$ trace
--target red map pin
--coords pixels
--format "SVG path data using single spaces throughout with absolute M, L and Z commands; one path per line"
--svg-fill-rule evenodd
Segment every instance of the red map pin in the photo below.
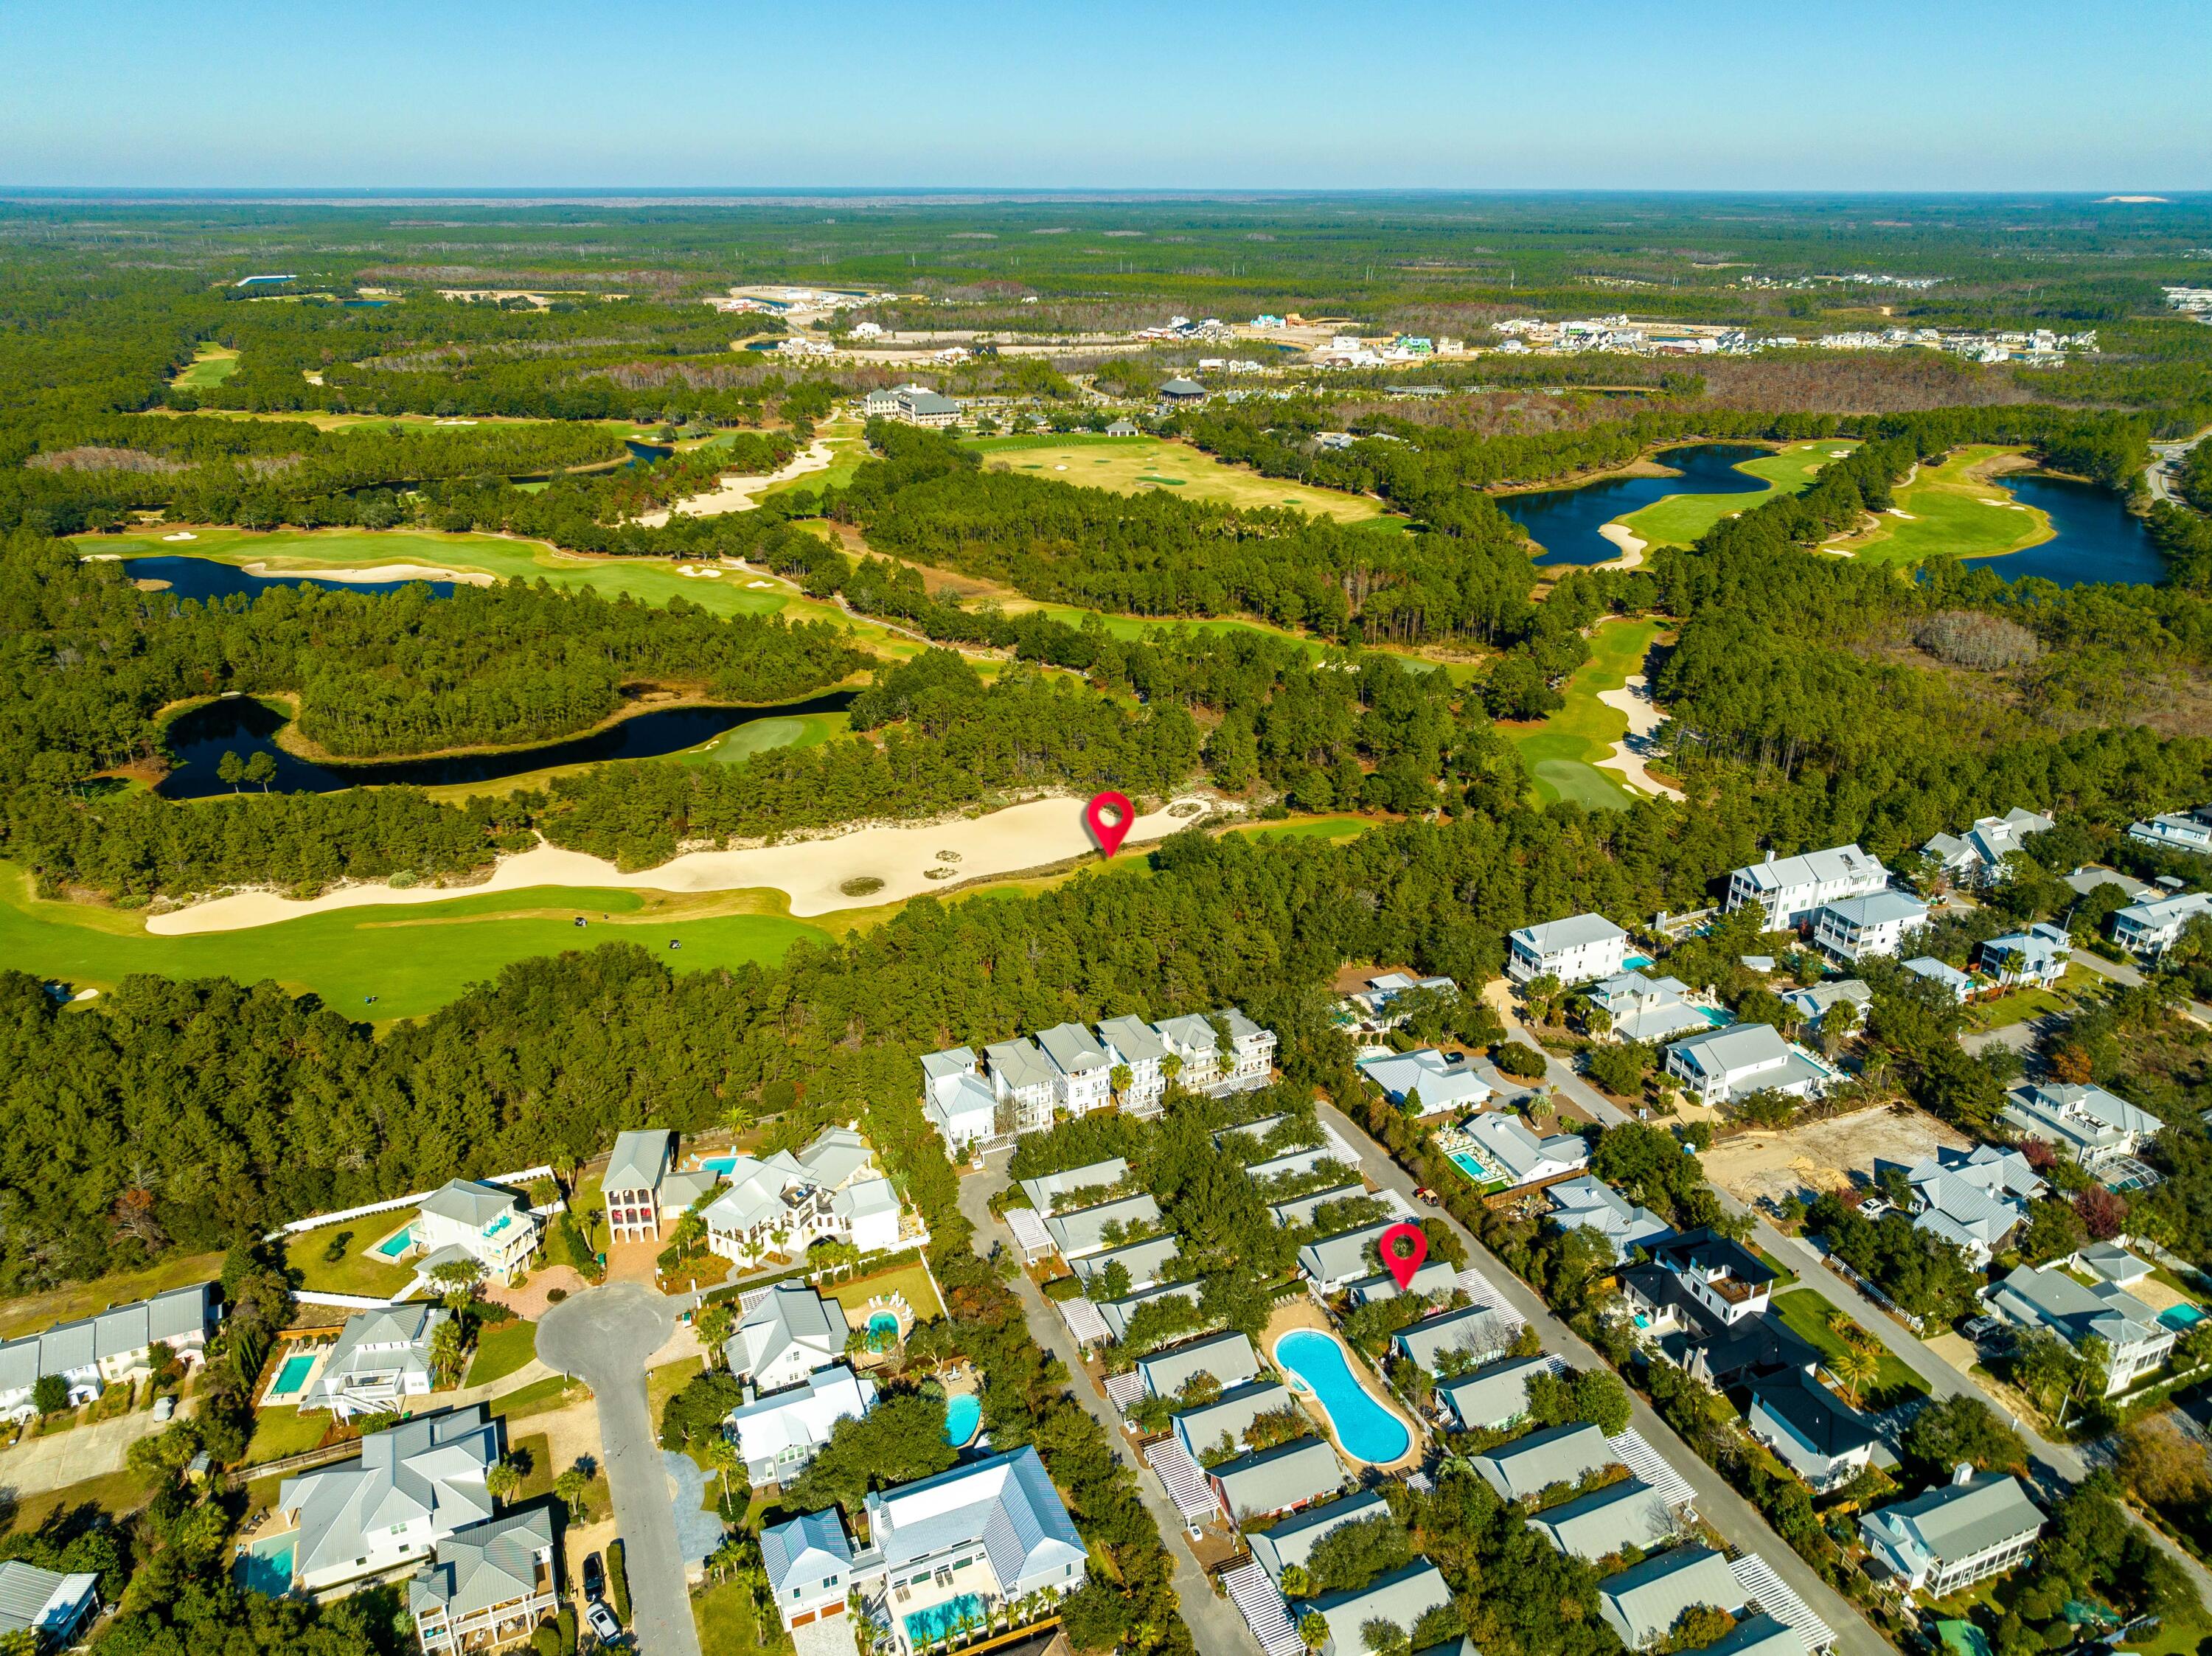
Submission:
M 1085 810 L 1085 822 L 1107 858 L 1114 857 L 1133 824 L 1136 814 L 1131 800 L 1118 792 L 1104 792 L 1092 798 Z
M 1382 1233 L 1377 1247 L 1383 1263 L 1402 1293 L 1406 1289 L 1425 1259 L 1429 1246 L 1424 1231 L 1415 1223 L 1401 1222 Z

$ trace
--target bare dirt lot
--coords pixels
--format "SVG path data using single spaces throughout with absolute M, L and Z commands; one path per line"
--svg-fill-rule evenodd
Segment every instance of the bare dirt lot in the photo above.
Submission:
M 1776 1132 L 1748 1132 L 1715 1144 L 1701 1159 L 1709 1180 L 1746 1202 L 1779 1201 L 1792 1195 L 1808 1200 L 1819 1193 L 1850 1187 L 1855 1172 L 1862 1181 L 1870 1178 L 1876 1159 L 1909 1166 L 1942 1148 L 1966 1149 L 1969 1140 L 1909 1105 L 1883 1106 Z

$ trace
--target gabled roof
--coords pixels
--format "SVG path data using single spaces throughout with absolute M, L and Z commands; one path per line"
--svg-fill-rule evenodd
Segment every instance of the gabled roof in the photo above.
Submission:
M 1357 1067 L 1394 1101 L 1401 1102 L 1417 1092 L 1423 1105 L 1431 1111 L 1464 1105 L 1478 1105 L 1492 1095 L 1493 1090 L 1464 1060 L 1455 1063 L 1434 1048 L 1357 1060 Z
M 1588 1422 L 1577 1422 L 1533 1432 L 1470 1458 L 1474 1470 L 1508 1501 L 1528 1498 L 1555 1484 L 1574 1484 L 1593 1471 L 1620 1461 L 1599 1428 Z
M 1050 1088 L 1059 1074 L 1033 1041 L 1024 1039 L 988 1044 L 984 1050 L 989 1070 L 1008 1090 L 1017 1092 L 1036 1087 Z
M 630 1130 L 617 1133 L 602 1183 L 603 1190 L 623 1190 L 656 1187 L 669 1164 L 673 1148 L 674 1134 L 664 1129 Z
M 1038 1032 L 1037 1041 L 1049 1060 L 1063 1073 L 1070 1076 L 1110 1070 L 1111 1059 L 1091 1032 L 1080 1024 L 1065 1022 Z
M 1522 1319 L 1511 1311 L 1483 1305 L 1473 1305 L 1429 1318 L 1400 1331 L 1395 1338 L 1401 1350 L 1419 1368 L 1433 1373 L 1443 1352 L 1461 1350 L 1479 1359 L 1496 1355 L 1510 1345 L 1523 1325 Z
M 1510 934 L 1512 939 L 1541 958 L 1570 949 L 1626 938 L 1627 932 L 1600 914 L 1588 913 L 1518 929 Z
M 1658 1555 L 1603 1579 L 1598 1587 L 1601 1612 L 1626 1644 L 1638 1649 L 1671 1630 L 1684 1611 L 1699 1604 L 1731 1611 L 1742 1606 L 1745 1596 L 1720 1553 L 1702 1546 L 1682 1546 Z
M 1690 1036 L 1670 1046 L 1667 1051 L 1681 1055 L 1699 1075 L 1717 1078 L 1785 1063 L 1790 1055 L 1790 1045 L 1772 1026 L 1758 1023 L 1741 1023 Z
M 1125 1228 L 1133 1224 L 1158 1223 L 1161 1216 L 1157 1204 L 1150 1193 L 1141 1192 L 1093 1206 L 1054 1215 L 1046 1219 L 1046 1227 L 1063 1257 L 1095 1251 L 1104 1245 L 1103 1233 L 1108 1223 L 1118 1223 Z
M 1426 1259 L 1410 1274 L 1402 1290 L 1395 1276 L 1386 1271 L 1348 1283 L 1348 1291 L 1361 1303 L 1398 1297 L 1402 1292 L 1419 1295 L 1449 1295 L 1456 1285 L 1458 1271 L 1443 1259 Z
M 796 1155 L 795 1161 L 814 1184 L 834 1190 L 844 1186 L 871 1164 L 873 1152 L 866 1137 L 850 1128 L 833 1125 L 825 1129 Z
M 1233 1517 L 1271 1513 L 1312 1501 L 1340 1487 L 1345 1474 L 1334 1450 L 1324 1438 L 1309 1436 L 1261 1451 L 1249 1453 L 1212 1468 L 1211 1475 L 1223 1491 L 1227 1509 Z
M 1094 1302 L 1096 1310 L 1115 1340 L 1126 1340 L 1130 1321 L 1144 1304 L 1174 1299 L 1197 1307 L 1203 1291 L 1203 1283 L 1194 1280 L 1172 1283 L 1158 1284 L 1115 1300 Z
M 1195 1014 L 1185 1014 L 1158 1021 L 1151 1027 L 1167 1046 L 1198 1052 L 1213 1052 L 1220 1045 L 1218 1034 L 1207 1017 Z
M 1097 1027 L 1099 1036 L 1121 1059 L 1133 1066 L 1146 1061 L 1164 1059 L 1167 1050 L 1152 1028 L 1141 1019 L 1131 1015 L 1102 1021 Z
M 1435 1388 L 1436 1398 L 1448 1405 L 1464 1429 L 1495 1431 L 1528 1413 L 1528 1381 L 1534 1374 L 1550 1372 L 1553 1363 L 1545 1356 L 1506 1359 L 1484 1367 L 1456 1379 L 1439 1382 Z
M 1341 1526 L 1389 1516 L 1389 1508 L 1381 1495 L 1370 1490 L 1316 1505 L 1285 1518 L 1264 1531 L 1255 1532 L 1247 1538 L 1255 1562 L 1279 1585 L 1285 1565 L 1306 1566 L 1317 1543 Z
M 725 1418 L 725 1428 L 736 1436 L 746 1462 L 772 1460 L 785 1449 L 816 1447 L 827 1442 L 837 1419 L 863 1417 L 872 1407 L 877 1393 L 873 1381 L 842 1363 L 814 1370 L 799 1384 L 781 1389 L 731 1411 Z
M 553 1544 L 551 1513 L 543 1505 L 501 1515 L 460 1529 L 438 1544 L 434 1562 L 409 1580 L 410 1607 L 417 1614 L 439 1607 L 456 1619 L 526 1597 L 536 1590 L 537 1555 L 550 1552 Z
M 1833 1398 L 1825 1388 L 1802 1373 L 1794 1371 L 1753 1384 L 1750 1389 L 1753 1402 L 1790 1428 L 1794 1434 L 1817 1453 L 1833 1459 L 1858 1452 L 1872 1444 L 1875 1435 L 1865 1416 Z
M 1126 1159 L 1116 1156 L 1020 1180 L 1018 1186 L 1041 1215 L 1051 1213 L 1055 1198 L 1073 1191 L 1112 1186 L 1124 1179 L 1129 1168 Z
M 1214 1447 L 1225 1434 L 1232 1445 L 1242 1446 L 1244 1433 L 1258 1416 L 1294 1405 L 1291 1392 L 1278 1381 L 1255 1380 L 1224 1392 L 1212 1403 L 1179 1411 L 1173 1416 L 1176 1429 L 1195 1454 Z
M 1544 1193 L 1551 1209 L 1550 1218 L 1562 1231 L 1588 1227 L 1602 1234 L 1612 1243 L 1616 1260 L 1625 1259 L 1632 1249 L 1674 1234 L 1672 1226 L 1651 1210 L 1635 1204 L 1594 1176 L 1587 1176 L 1549 1186 Z
M 2094 1287 L 2084 1284 L 2057 1266 L 2021 1265 L 1986 1293 L 1989 1304 L 2018 1322 L 2027 1325 L 2042 1324 L 2075 1346 L 2094 1334 L 2108 1341 L 2116 1351 L 2172 1336 L 2148 1305 L 2112 1282 L 2101 1281 Z
M 1242 1333 L 1229 1331 L 1154 1352 L 1139 1362 L 1138 1368 L 1152 1395 L 1172 1398 L 1193 1375 L 1207 1373 L 1226 1390 L 1253 1378 L 1260 1373 L 1259 1359 L 1249 1338 Z
M 1088 1289 L 1096 1283 L 1110 1264 L 1120 1263 L 1127 1272 L 1132 1289 L 1141 1289 L 1161 1280 L 1164 1268 L 1177 1258 L 1181 1244 L 1178 1236 L 1170 1234 L 1081 1257 L 1069 1263 Z
M 782 1283 L 772 1289 L 742 1318 L 725 1349 L 732 1372 L 744 1376 L 769 1370 L 791 1347 L 800 1347 L 821 1359 L 816 1367 L 823 1366 L 843 1352 L 850 1326 L 842 1306 L 822 1296 L 804 1283 Z
M 1332 1203 L 1367 1194 L 1364 1186 L 1355 1178 L 1343 1185 L 1272 1204 L 1269 1210 L 1278 1224 L 1285 1228 L 1307 1224 L 1319 1208 Z
M 1790 1626 L 1764 1612 L 1742 1618 L 1730 1632 L 1702 1650 L 1699 1656 L 1804 1656 L 1806 1641 Z
M 1528 1524 L 1562 1551 L 1589 1562 L 1616 1554 L 1631 1545 L 1648 1551 L 1655 1544 L 1674 1532 L 1675 1522 L 1664 1498 L 1650 1486 L 1632 1477 L 1532 1516 Z
M 760 1543 L 763 1563 L 773 1593 L 780 1600 L 785 1599 L 793 1586 L 817 1588 L 823 1578 L 850 1570 L 854 1555 L 839 1512 L 833 1507 L 765 1527 Z
M 0 1562 L 0 1635 L 32 1630 L 53 1640 L 75 1630 L 80 1617 L 97 1595 L 98 1575 L 88 1573 L 66 1574 L 14 1559 Z
M 295 1551 L 295 1580 L 349 1566 L 370 1551 L 368 1535 L 420 1520 L 428 1520 L 434 1533 L 450 1533 L 492 1516 L 494 1503 L 484 1485 L 485 1473 L 500 1456 L 500 1427 L 481 1403 L 458 1410 L 410 1419 L 363 1438 L 358 1457 L 283 1480 L 276 1502 L 280 1511 L 298 1513 L 299 1535 Z
M 504 1214 L 512 1212 L 521 1204 L 515 1193 L 479 1182 L 456 1179 L 424 1198 L 420 1210 L 480 1230 Z
M 1928 914 L 1927 905 L 1906 893 L 1887 889 L 1837 901 L 1826 905 L 1826 911 L 1833 914 L 1848 925 L 1860 929 L 1900 921 L 1911 923 L 1924 920 Z
M 2054 1136 L 2091 1150 L 2156 1132 L 2164 1125 L 2160 1119 L 2131 1102 L 2094 1084 L 2022 1085 L 2011 1091 L 2003 1118 L 2034 1133 Z
M 1736 875 L 1745 877 L 1753 889 L 1764 894 L 1848 880 L 1887 880 L 1887 871 L 1880 861 L 1854 844 L 1788 857 L 1777 857 L 1734 870 Z
M 1003 1593 L 1016 1595 L 1018 1584 L 1031 1574 L 1085 1561 L 1085 1548 L 1034 1447 L 1025 1447 L 974 1462 L 932 1477 L 867 1495 L 865 1501 L 872 1543 L 891 1574 L 951 1548 L 981 1544 Z
M 1409 1635 L 1420 1618 L 1451 1601 L 1450 1591 L 1437 1567 L 1424 1557 L 1373 1580 L 1362 1588 L 1330 1594 L 1300 1606 L 1301 1611 L 1318 1611 L 1328 1623 L 1333 1647 L 1339 1656 L 1352 1656 L 1368 1648 L 1363 1641 L 1364 1628 L 1372 1621 L 1387 1621 Z
M 1394 1218 L 1381 1220 L 1307 1244 L 1299 1249 L 1298 1264 L 1314 1281 L 1334 1283 L 1368 1274 L 1367 1253 L 1370 1245 L 1379 1245 L 1380 1236 L 1399 1221 Z
M 443 1307 L 428 1301 L 356 1313 L 347 1319 L 321 1370 L 318 1382 L 325 1388 L 342 1390 L 356 1374 L 394 1372 L 428 1374 L 429 1342 L 436 1327 L 453 1314 Z
M 1933 956 L 1919 956 L 1902 962 L 1905 970 L 1943 986 L 1956 994 L 1971 989 L 1973 981 L 1969 974 Z
M 1861 1529 L 1887 1543 L 1902 1558 L 1940 1564 L 1969 1558 L 2021 1534 L 2040 1529 L 2044 1516 L 2015 1477 L 2000 1474 L 1948 1484 L 1918 1496 L 1862 1515 Z

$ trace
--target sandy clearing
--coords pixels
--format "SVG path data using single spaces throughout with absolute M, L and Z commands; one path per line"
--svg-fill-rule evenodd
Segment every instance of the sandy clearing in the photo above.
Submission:
M 1635 567 L 1642 562 L 1648 543 L 1618 523 L 1607 523 L 1600 526 L 1597 532 L 1606 539 L 1622 549 L 1622 555 L 1594 567 L 1624 569 Z
M 1634 787 L 1662 797 L 1680 801 L 1683 792 L 1655 779 L 1647 770 L 1644 759 L 1656 749 L 1655 736 L 1666 717 L 1658 708 L 1644 674 L 1628 676 L 1622 688 L 1598 692 L 1598 701 L 1626 714 L 1630 728 L 1625 738 L 1614 744 L 1611 756 L 1598 762 L 1601 768 L 1614 768 Z
M 179 531 L 161 536 L 163 542 L 189 542 L 197 540 L 197 535 L 189 531 Z
M 1910 521 L 1915 520 L 1915 515 L 1897 507 L 1893 507 L 1887 509 L 1887 514 L 1902 520 Z
M 240 565 L 245 573 L 261 579 L 307 577 L 345 583 L 379 583 L 422 581 L 443 581 L 487 587 L 496 584 L 496 577 L 483 571 L 459 571 L 410 562 L 392 563 L 363 567 L 336 568 L 319 566 L 278 567 L 263 560 Z
M 1968 1149 L 1968 1140 L 1925 1113 L 1905 1106 L 1879 1106 L 1849 1114 L 1776 1132 L 1750 1132 L 1724 1139 L 1700 1158 L 1707 1178 L 1746 1202 L 1850 1189 L 1853 1174 L 1870 1183 L 1876 1159 L 1911 1166 L 1942 1149 Z
M 706 516 L 752 509 L 757 504 L 757 494 L 769 486 L 814 471 L 826 470 L 832 463 L 833 452 L 827 440 L 818 439 L 804 452 L 774 474 L 721 476 L 715 490 L 678 500 L 671 507 L 642 513 L 636 521 L 645 527 L 665 527 L 672 514 Z
M 342 908 L 432 904 L 458 897 L 548 886 L 617 888 L 690 893 L 766 888 L 785 892 L 796 918 L 900 901 L 977 877 L 1008 875 L 1064 862 L 1093 850 L 1078 798 L 1057 798 L 1031 801 L 979 816 L 927 824 L 865 828 L 835 837 L 734 851 L 689 852 L 654 869 L 626 873 L 605 859 L 544 844 L 500 862 L 488 882 L 459 889 L 365 884 L 349 886 L 304 902 L 267 892 L 243 892 L 149 919 L 148 931 L 162 936 L 191 935 L 253 927 Z M 1170 808 L 1137 820 L 1127 843 L 1158 840 L 1189 823 Z M 853 896 L 839 889 L 847 881 L 881 879 L 882 888 Z

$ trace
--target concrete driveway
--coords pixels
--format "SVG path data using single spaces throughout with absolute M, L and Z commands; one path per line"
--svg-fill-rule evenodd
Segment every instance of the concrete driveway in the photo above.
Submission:
M 603 1465 L 609 1478 L 617 1528 L 625 1544 L 625 1562 L 632 1604 L 632 1635 L 643 1656 L 701 1656 L 679 1550 L 674 1499 L 647 1404 L 645 1372 L 649 1360 L 674 1331 L 676 1309 L 653 1289 L 636 1283 L 612 1283 L 573 1297 L 550 1310 L 538 1325 L 538 1356 L 551 1368 L 585 1380 L 596 1397 Z
M 29 1438 L 0 1453 L 0 1488 L 19 1497 L 48 1492 L 123 1470 L 130 1447 L 140 1439 L 163 1431 L 168 1423 L 155 1419 L 150 1409 L 140 1408 L 102 1422 L 83 1424 L 41 1438 Z M 197 1407 L 193 1403 L 179 1410 L 179 1418 Z

